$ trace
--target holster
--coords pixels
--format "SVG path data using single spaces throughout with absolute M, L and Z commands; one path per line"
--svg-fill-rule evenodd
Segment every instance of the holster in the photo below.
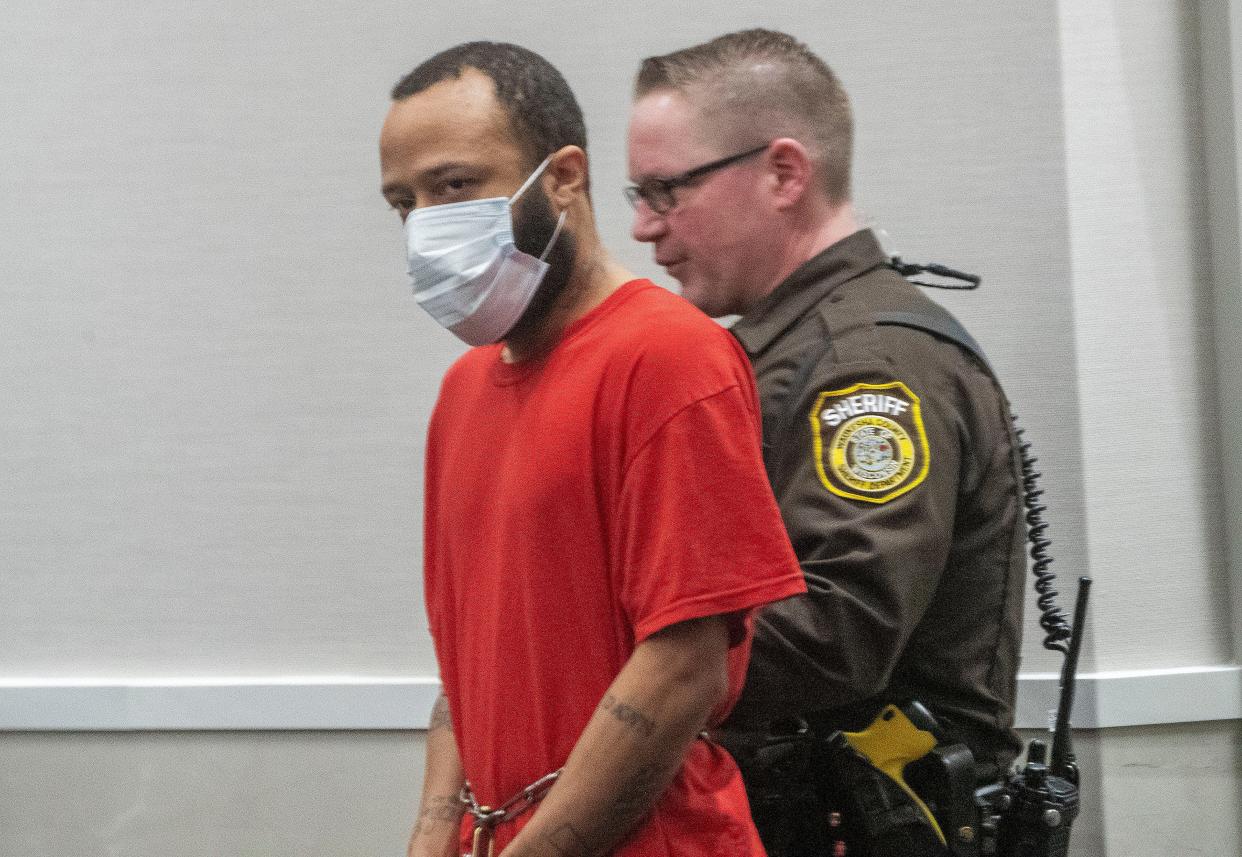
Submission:
M 823 828 L 827 826 L 827 811 L 817 787 L 817 752 L 815 741 L 804 729 L 788 734 L 766 736 L 761 739 L 754 736 L 721 736 L 720 740 L 737 761 L 745 784 L 753 818 L 769 857 L 817 857 L 831 853 Z
M 852 838 L 854 846 L 847 854 L 870 857 L 945 857 L 950 853 L 942 844 L 922 812 L 904 791 L 846 742 L 840 732 L 825 739 L 824 794 L 839 806 L 845 828 L 856 833 Z
M 931 810 L 948 842 L 944 845 L 923 812 L 905 792 L 836 731 L 818 736 L 804 726 L 784 734 L 738 742 L 722 735 L 722 742 L 739 762 L 756 824 L 770 857 L 826 857 L 840 844 L 850 857 L 977 857 L 977 811 L 975 807 L 975 766 L 970 752 L 961 744 L 939 745 L 905 770 L 910 785 Z

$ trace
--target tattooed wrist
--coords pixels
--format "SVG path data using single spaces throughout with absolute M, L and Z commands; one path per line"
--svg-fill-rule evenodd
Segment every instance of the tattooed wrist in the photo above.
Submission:
M 433 796 L 426 799 L 420 809 L 413 833 L 416 835 L 447 825 L 455 825 L 459 823 L 463 812 L 462 805 L 456 796 Z

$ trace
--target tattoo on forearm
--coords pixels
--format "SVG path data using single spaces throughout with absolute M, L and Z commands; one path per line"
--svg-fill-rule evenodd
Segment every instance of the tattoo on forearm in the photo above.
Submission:
M 584 838 L 571 824 L 565 823 L 546 836 L 545 840 L 559 857 L 591 857 L 593 851 Z
M 571 824 L 565 823 L 543 838 L 558 857 L 594 857 L 606 850 L 606 846 L 624 837 L 647 813 L 665 787 L 666 783 L 676 766 L 665 763 L 650 763 L 639 768 L 623 783 L 611 805 L 600 820 L 597 841 L 593 842 Z
M 614 815 L 617 826 L 625 830 L 633 826 L 648 810 L 665 787 L 667 779 L 675 767 L 665 763 L 653 763 L 643 766 L 633 773 L 623 784 L 619 790 L 613 805 Z
M 434 796 L 427 799 L 420 809 L 418 818 L 413 831 L 415 836 L 434 828 L 447 824 L 458 824 L 463 811 L 463 807 L 456 796 Z
M 618 699 L 611 694 L 605 694 L 601 702 L 601 708 L 611 713 L 613 717 L 634 731 L 639 733 L 645 737 L 651 737 L 655 730 L 656 723 L 636 708 Z
M 627 834 L 648 812 L 681 762 L 678 758 L 644 764 L 623 779 L 611 797 L 611 801 L 591 822 L 587 833 L 569 823 L 563 823 L 542 839 L 557 857 L 596 857 Z M 635 706 L 619 699 L 611 693 L 606 693 L 600 703 L 600 708 L 631 731 L 645 738 L 650 738 L 657 733 L 658 724 Z
M 428 731 L 431 732 L 444 728 L 451 727 L 451 716 L 447 699 L 442 695 L 437 698 L 430 716 Z

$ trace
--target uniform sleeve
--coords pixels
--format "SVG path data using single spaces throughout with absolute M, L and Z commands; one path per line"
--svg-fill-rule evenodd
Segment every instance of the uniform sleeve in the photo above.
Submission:
M 744 728 L 796 711 L 830 709 L 868 699 L 890 685 L 900 654 L 935 595 L 952 543 L 957 494 L 963 478 L 964 425 L 959 392 L 942 381 L 933 387 L 887 363 L 854 364 L 844 369 L 824 360 L 798 398 L 784 437 L 771 438 L 781 452 L 775 479 L 780 507 L 805 577 L 808 593 L 764 608 L 757 616 L 752 655 L 743 696 L 732 711 L 729 726 Z
M 615 522 L 614 561 L 621 600 L 637 642 L 676 622 L 713 615 L 738 613 L 805 590 L 761 463 L 755 409 L 743 388 L 735 385 L 684 406 L 664 422 L 632 456 L 624 474 Z

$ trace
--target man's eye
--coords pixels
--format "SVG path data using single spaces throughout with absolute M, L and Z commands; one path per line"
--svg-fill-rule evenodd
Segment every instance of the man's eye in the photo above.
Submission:
M 475 182 L 467 177 L 454 177 L 443 180 L 436 189 L 439 194 L 444 195 L 457 195 L 468 189 Z

